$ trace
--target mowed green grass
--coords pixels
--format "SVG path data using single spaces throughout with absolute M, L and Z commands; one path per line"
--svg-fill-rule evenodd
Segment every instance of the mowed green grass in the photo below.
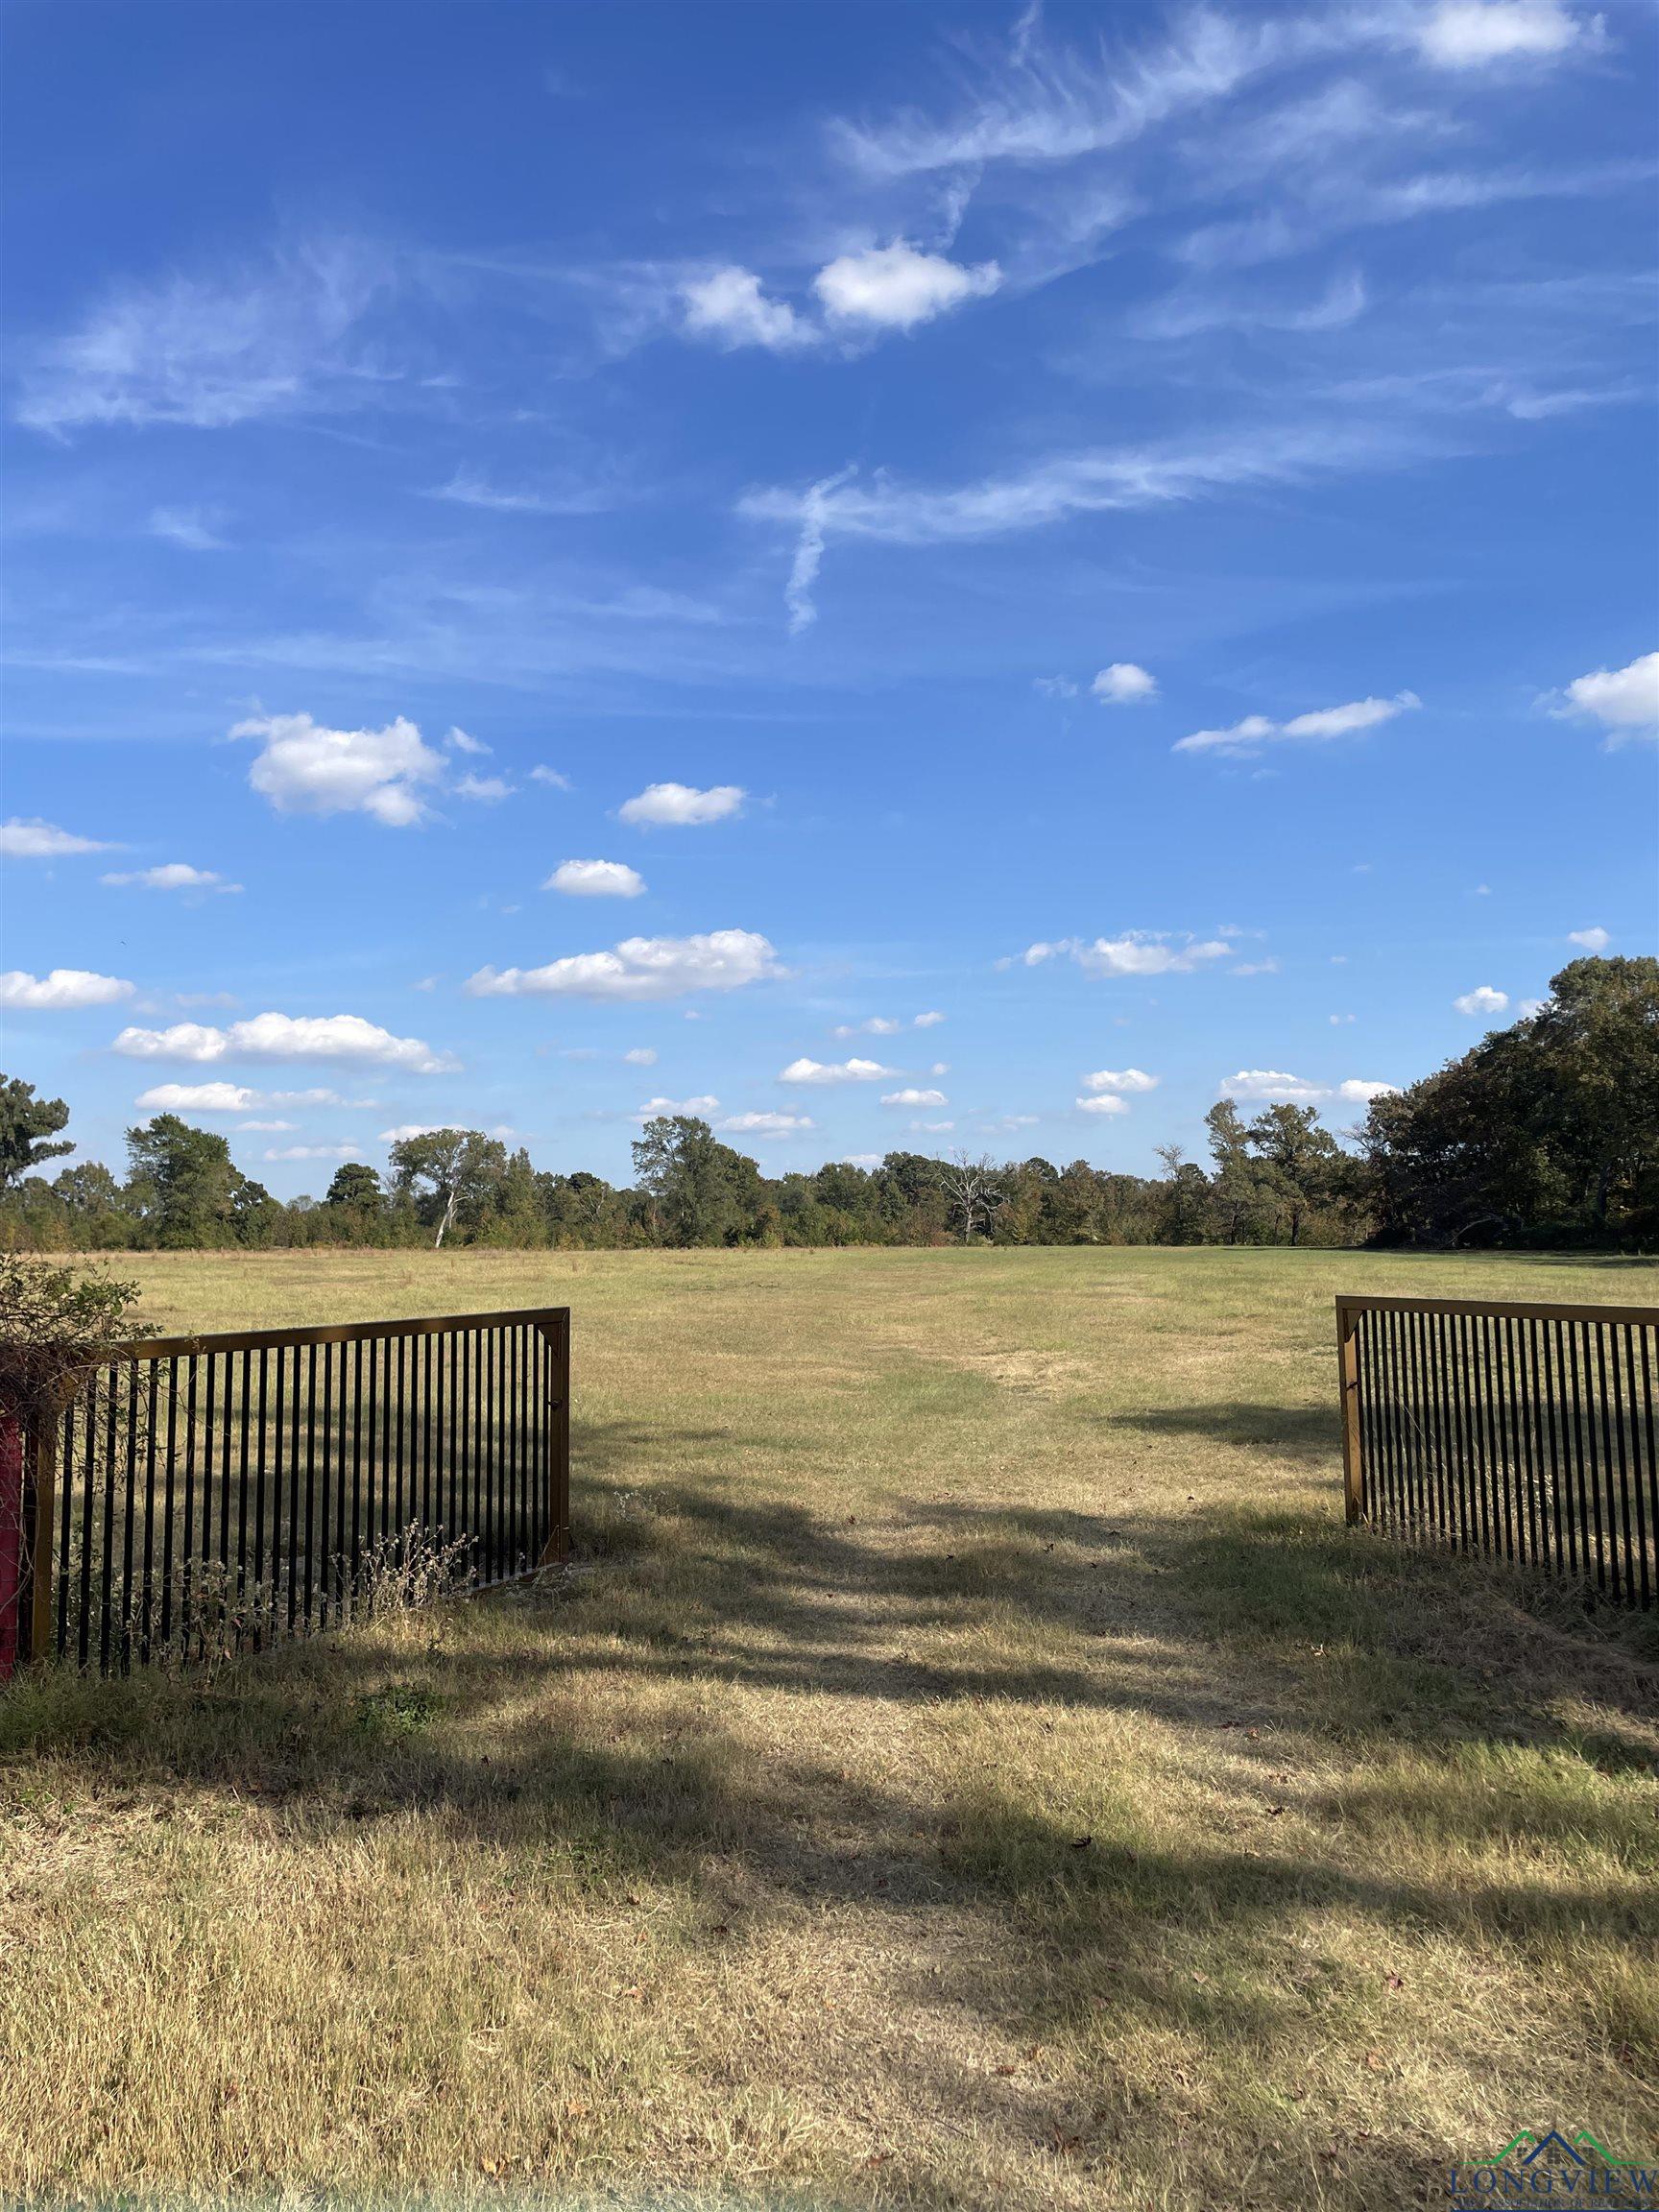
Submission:
M 1472 1564 L 1410 1554 L 1342 1526 L 1332 1302 L 1336 1287 L 1619 1302 L 1655 1299 L 1649 1265 L 1219 1251 L 176 1256 L 129 1262 L 160 1326 L 242 1326 L 567 1302 L 573 1310 L 575 1563 L 536 1588 L 416 1614 L 193 1683 L 29 1685 L 0 1702 L 0 2193 L 46 2198 L 334 2191 L 401 2201 L 614 2200 L 1210 2212 L 1442 2203 L 1446 2163 L 1496 2152 L 1521 2127 L 1585 2126 L 1626 2157 L 1659 2151 L 1659 1675 L 1651 1645 Z

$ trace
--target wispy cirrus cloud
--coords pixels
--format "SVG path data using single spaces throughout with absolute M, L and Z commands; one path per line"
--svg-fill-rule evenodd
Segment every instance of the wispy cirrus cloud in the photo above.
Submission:
M 92 425 L 182 425 L 204 429 L 361 402 L 382 378 L 360 343 L 365 318 L 396 282 L 393 258 L 366 242 L 334 237 L 301 242 L 216 276 L 178 274 L 111 290 L 71 331 L 25 349 L 16 419 L 29 427 L 59 434 Z

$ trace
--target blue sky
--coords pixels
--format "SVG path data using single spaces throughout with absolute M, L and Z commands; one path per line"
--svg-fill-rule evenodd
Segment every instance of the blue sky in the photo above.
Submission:
M 1339 1126 L 1525 1006 L 1579 950 L 1651 950 L 1656 879 L 1655 12 L 1549 0 L 1380 0 L 1356 8 L 635 6 L 49 6 L 7 10 L 5 1065 L 71 1101 L 83 1157 L 119 1158 L 123 1128 L 163 1103 L 229 1134 L 240 1165 L 280 1194 L 322 1190 L 342 1156 L 384 1163 L 388 1130 L 459 1122 L 518 1133 L 540 1166 L 624 1174 L 637 1116 L 659 1099 L 694 1105 L 773 1168 L 955 1147 L 1147 1170 L 1222 1094 L 1315 1098 Z

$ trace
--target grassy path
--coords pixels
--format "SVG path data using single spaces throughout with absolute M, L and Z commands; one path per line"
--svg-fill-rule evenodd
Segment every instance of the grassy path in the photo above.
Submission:
M 544 1587 L 408 1618 L 198 1684 L 49 1685 L 0 1703 L 0 1956 L 29 1967 L 0 1977 L 0 2192 L 385 2190 L 394 2200 L 544 2197 L 1152 2211 L 1440 2204 L 1445 2160 L 1493 2152 L 1522 2126 L 1582 2125 L 1628 2155 L 1659 2150 L 1659 1679 L 1651 1654 L 1469 1567 L 1407 1555 L 1339 1526 L 1330 1298 L 1337 1285 L 1622 1300 L 1652 1295 L 1652 1268 L 1317 1255 L 1061 1251 L 995 1253 L 180 1257 L 141 1263 L 156 1321 L 225 1325 L 565 1301 L 575 1308 L 577 1561 Z

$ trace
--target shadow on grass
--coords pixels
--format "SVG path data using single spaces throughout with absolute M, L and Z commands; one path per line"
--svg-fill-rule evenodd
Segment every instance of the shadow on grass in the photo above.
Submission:
M 1249 1451 L 1253 1455 L 1339 1465 L 1340 1431 L 1334 1406 L 1310 1407 L 1241 1402 L 1149 1409 L 1105 1417 L 1108 1427 L 1128 1429 L 1165 1439 L 1189 1437 Z
M 687 1944 L 730 1947 L 819 1901 L 927 1934 L 943 1908 L 993 1919 L 1005 1933 L 997 1963 L 973 1951 L 950 1968 L 955 1999 L 1010 2037 L 1155 2033 L 1245 2061 L 1320 2018 L 1331 2034 L 1358 2036 L 1376 1991 L 1316 1940 L 1285 1965 L 1280 1932 L 1298 1913 L 1374 1930 L 1379 1957 L 1401 1932 L 1459 1939 L 1546 1968 L 1574 1941 L 1630 1950 L 1659 1939 L 1659 1906 L 1607 1868 L 1638 1866 L 1652 1839 L 1645 1806 L 1613 1797 L 1591 1773 L 1650 1772 L 1659 1675 L 1612 1632 L 1563 1618 L 1512 1575 L 1306 1515 L 1238 1514 L 1206 1522 L 911 1499 L 885 1520 L 828 1518 L 741 1474 L 690 1479 L 655 1468 L 718 1454 L 727 1432 L 619 1424 L 582 1434 L 578 1560 L 540 1583 L 279 1652 L 209 1682 L 45 1680 L 0 1700 L 0 1778 L 15 1805 L 108 1796 L 202 1797 L 260 1816 L 295 1849 L 385 1823 L 425 1822 L 504 1864 L 553 1911 L 595 1896 L 613 1910 L 649 1884 L 674 1894 Z M 850 1770 L 832 1734 L 835 1696 L 938 1711 L 999 1702 L 1010 1733 L 1059 1710 L 1153 1715 L 1238 1773 L 1228 1831 L 1195 1818 L 1178 1847 L 1131 1804 L 1099 1792 L 1085 1839 L 1051 1801 L 1027 1802 L 989 1756 L 954 1771 Z M 1302 1793 L 1313 1847 L 1281 1847 L 1274 1808 L 1287 1766 L 1310 1751 L 1322 1772 L 1342 1745 L 1358 1774 Z M 1393 2200 L 1397 2157 L 1425 2148 L 1403 2123 L 1347 2147 L 1355 2200 Z M 763 1757 L 729 1699 L 735 1690 L 799 1697 L 794 1735 Z M 1103 2073 L 1100 2100 L 1074 2121 L 1082 2153 L 1108 2164 L 1134 2102 Z M 985 2123 L 1037 2139 L 1051 2126 L 1042 2097 L 1015 2082 Z M 1279 2110 L 1273 2155 L 1304 2173 L 1325 2123 Z M 1259 1448 L 1282 1409 L 1228 1407 L 1209 1414 Z M 1429 1866 L 1454 1848 L 1477 1855 L 1456 1881 L 1375 1866 Z M 1583 2022 L 1599 2048 L 1623 2030 L 1604 1989 Z M 1404 1750 L 1433 1753 L 1402 1786 L 1386 1764 Z M 1137 1416 L 1164 1434 L 1193 1415 Z M 1370 1853 L 1375 1839 L 1406 1836 L 1412 1850 Z M 984 2085 L 963 2080 L 950 2091 L 974 2109 Z M 940 1984 L 917 1980 L 916 2003 L 937 2004 Z

